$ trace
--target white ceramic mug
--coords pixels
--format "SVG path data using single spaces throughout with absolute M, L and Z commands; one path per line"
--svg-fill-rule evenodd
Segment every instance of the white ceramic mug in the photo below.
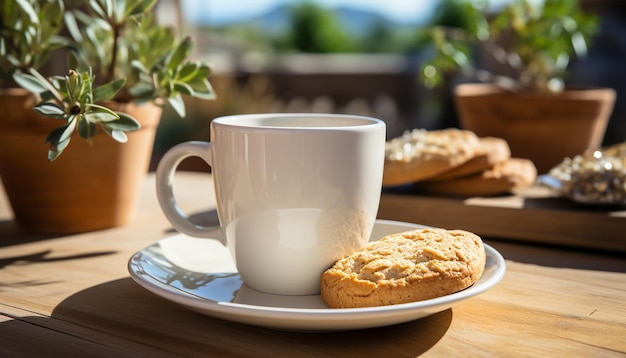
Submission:
M 384 161 L 385 123 L 378 119 L 352 115 L 326 114 L 251 114 L 228 116 L 214 119 L 211 124 L 210 142 L 185 142 L 170 149 L 160 161 L 157 171 L 157 193 L 160 205 L 167 218 L 178 231 L 195 237 L 214 237 L 214 229 L 193 224 L 177 205 L 172 188 L 176 168 L 183 159 L 197 155 L 211 166 L 214 183 L 218 215 L 224 243 L 229 249 L 244 283 L 254 289 L 273 294 L 298 295 L 319 293 L 321 273 L 338 259 L 364 247 L 368 240 L 376 218 L 380 199 Z

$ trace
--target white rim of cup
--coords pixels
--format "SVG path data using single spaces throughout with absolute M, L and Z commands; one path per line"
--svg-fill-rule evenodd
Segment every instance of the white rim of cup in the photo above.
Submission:
M 358 115 L 346 114 L 316 113 L 265 113 L 261 114 L 240 114 L 217 117 L 211 121 L 213 123 L 226 126 L 253 128 L 256 130 L 287 130 L 291 131 L 296 130 L 310 131 L 319 130 L 354 130 L 358 128 L 366 129 L 385 125 L 384 121 L 374 117 Z M 286 125 L 261 125 L 249 122 L 249 120 L 254 119 L 262 120 L 267 119 L 285 119 L 289 118 L 293 119 L 314 118 L 331 118 L 355 120 L 354 125 L 353 123 L 323 126 L 308 126 Z

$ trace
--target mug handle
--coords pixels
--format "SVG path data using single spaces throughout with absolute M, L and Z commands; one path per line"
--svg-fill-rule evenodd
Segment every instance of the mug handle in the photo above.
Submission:
M 208 227 L 192 223 L 180 208 L 177 203 L 173 191 L 173 183 L 176 170 L 179 164 L 185 159 L 192 156 L 199 157 L 212 167 L 212 144 L 209 142 L 192 141 L 179 144 L 169 149 L 159 162 L 156 173 L 156 190 L 159 203 L 163 212 L 172 225 L 179 231 L 190 236 L 199 237 L 208 237 L 223 240 L 218 227 Z

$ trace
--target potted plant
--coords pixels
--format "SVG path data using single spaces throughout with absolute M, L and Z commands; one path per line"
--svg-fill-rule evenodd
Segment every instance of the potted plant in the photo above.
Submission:
M 92 0 L 68 9 L 62 0 L 0 0 L 0 64 L 3 87 L 21 87 L 1 90 L 0 105 L 4 114 L 0 116 L 0 175 L 19 227 L 28 232 L 50 234 L 88 231 L 123 225 L 129 221 L 149 162 L 155 133 L 163 105 L 168 104 L 182 117 L 186 116 L 183 94 L 207 99 L 214 98 L 209 80 L 210 68 L 207 64 L 188 61 L 191 45 L 190 39 L 177 39 L 171 30 L 155 23 L 152 11 L 157 0 L 118 1 Z M 47 59 L 59 53 L 67 58 L 68 70 L 47 77 L 40 72 Z
M 422 65 L 421 78 L 428 88 L 442 84 L 450 71 L 459 71 L 464 75 L 484 83 L 466 83 L 455 86 L 454 96 L 461 126 L 481 136 L 495 136 L 507 139 L 513 155 L 533 160 L 539 172 L 544 173 L 567 157 L 571 157 L 601 145 L 616 96 L 615 91 L 609 88 L 578 88 L 566 85 L 567 70 L 572 58 L 585 56 L 593 36 L 598 30 L 598 18 L 583 11 L 576 0 L 546 0 L 542 3 L 525 0 L 513 0 L 496 14 L 490 14 L 486 5 L 480 8 L 477 2 L 461 3 L 467 26 L 458 28 L 436 26 L 431 30 L 436 55 Z

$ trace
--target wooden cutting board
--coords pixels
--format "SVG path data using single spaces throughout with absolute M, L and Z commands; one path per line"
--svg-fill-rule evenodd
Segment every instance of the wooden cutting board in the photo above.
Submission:
M 384 190 L 381 199 L 378 216 L 381 219 L 397 220 L 450 229 L 464 229 L 484 237 L 608 251 L 617 252 L 626 252 L 626 207 L 586 206 L 553 196 L 546 187 L 530 187 L 511 195 L 491 197 L 453 198 L 420 194 L 404 189 Z

